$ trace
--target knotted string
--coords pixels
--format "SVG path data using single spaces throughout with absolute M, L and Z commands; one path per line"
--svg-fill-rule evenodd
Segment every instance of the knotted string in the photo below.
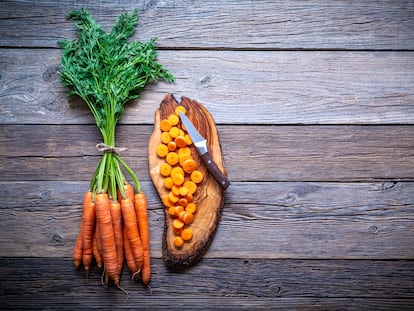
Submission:
M 101 152 L 108 152 L 116 154 L 120 155 L 119 154 L 120 152 L 127 151 L 127 148 L 121 147 L 116 147 L 107 145 L 104 143 L 99 143 L 96 145 L 96 149 Z

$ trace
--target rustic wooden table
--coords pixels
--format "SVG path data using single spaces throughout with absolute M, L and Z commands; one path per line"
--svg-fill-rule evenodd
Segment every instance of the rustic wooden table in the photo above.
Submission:
M 242 309 L 391 309 L 413 309 L 414 302 L 414 1 L 198 1 L 0 1 L 0 305 L 5 308 L 66 309 Z M 122 284 L 130 293 L 129 301 L 119 289 L 101 287 L 99 273 L 95 268 L 87 280 L 83 272 L 73 270 L 71 256 L 80 220 L 82 196 L 100 157 L 94 146 L 101 138 L 89 112 L 81 101 L 68 102 L 57 72 L 61 54 L 56 40 L 75 37 L 73 22 L 64 19 L 69 10 L 83 6 L 108 29 L 119 14 L 136 8 L 140 9 L 140 22 L 134 39 L 145 40 L 158 36 L 159 60 L 173 72 L 177 79 L 174 84 L 160 83 L 149 86 L 141 99 L 131 102 L 117 132 L 119 145 L 128 147 L 125 158 L 139 175 L 149 198 L 152 266 L 152 291 L 123 277 Z M 200 264 L 183 272 L 173 274 L 164 267 L 161 257 L 161 242 L 164 220 L 162 206 L 148 176 L 147 144 L 153 126 L 154 112 L 167 92 L 196 99 L 205 105 L 216 120 L 228 175 L 233 184 L 227 192 L 222 220 L 211 247 Z

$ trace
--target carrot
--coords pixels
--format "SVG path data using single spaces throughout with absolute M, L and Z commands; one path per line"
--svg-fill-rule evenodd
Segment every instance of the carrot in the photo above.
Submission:
M 148 220 L 148 210 L 146 196 L 143 192 L 140 192 L 135 195 L 135 208 L 137 213 L 139 228 L 143 250 L 144 260 L 142 268 L 142 281 L 145 285 L 149 284 L 151 276 L 150 257 L 150 242 Z
M 173 126 L 169 131 L 170 136 L 173 138 L 174 138 L 180 135 L 180 133 L 181 133 L 179 128 L 175 126 Z
M 186 114 L 186 108 L 184 106 L 180 105 L 176 107 L 174 111 L 174 112 L 177 116 L 181 115 L 179 114 L 180 110 L 183 114 Z
M 92 191 L 87 191 L 84 196 L 82 212 L 82 248 L 83 252 L 82 259 L 85 271 L 89 272 L 93 254 L 93 236 L 95 221 L 95 206 L 92 200 Z
M 168 143 L 172 142 L 172 138 L 169 133 L 170 132 L 162 132 L 161 137 L 161 141 L 165 144 L 170 144 Z
M 117 254 L 116 244 L 115 240 L 110 209 L 110 204 L 109 199 L 107 193 L 98 193 L 95 198 L 95 203 L 96 215 L 98 226 L 98 232 L 100 239 L 102 249 L 102 253 L 105 272 L 118 288 L 120 288 L 120 277 L 118 273 Z
M 185 185 L 183 186 L 187 188 L 189 193 L 192 194 L 194 194 L 197 189 L 197 185 L 193 182 L 191 181 L 187 181 L 183 184 Z
M 173 227 L 177 229 L 182 229 L 184 227 L 184 223 L 178 219 L 175 219 L 173 222 Z
M 184 229 L 183 229 L 181 233 L 181 237 L 184 241 L 188 241 L 192 239 L 193 234 L 192 230 L 188 228 Z
M 175 151 L 177 149 L 177 145 L 175 141 L 169 141 L 167 144 L 168 150 L 171 151 Z
M 73 257 L 75 269 L 77 269 L 80 265 L 82 261 L 83 252 L 82 245 L 82 240 L 83 236 L 82 231 L 82 227 L 81 227 L 77 238 L 73 253 Z
M 125 184 L 124 185 L 124 186 L 127 197 L 128 198 L 132 201 L 130 202 L 134 202 L 134 189 L 132 185 L 133 184 L 127 183 Z
M 175 174 L 172 178 L 173 184 L 177 186 L 179 186 L 183 184 L 185 180 L 184 176 L 180 174 Z M 180 194 L 179 187 L 178 189 L 178 195 Z
M 181 236 L 176 236 L 173 241 L 174 242 L 174 246 L 176 246 L 178 248 L 182 247 L 184 243 L 184 241 Z
M 142 244 L 139 233 L 138 228 L 137 220 L 134 203 L 128 198 L 121 200 L 121 206 L 124 223 L 127 231 L 128 238 L 130 242 L 132 251 L 134 255 L 134 258 L 138 269 L 142 269 L 143 259 L 144 261 L 143 255 L 143 251 Z
M 172 124 L 170 125 L 174 126 L 178 125 L 179 121 L 179 117 L 175 114 L 172 114 L 168 116 L 168 121 Z
M 192 141 L 191 137 L 187 134 L 184 135 L 186 142 L 187 145 L 192 145 L 193 142 Z
M 196 204 L 192 202 L 191 202 L 190 203 L 189 202 L 185 208 L 185 210 L 189 213 L 195 214 L 193 213 L 195 213 L 197 208 L 196 209 Z
M 102 267 L 102 257 L 99 249 L 98 248 L 98 242 L 100 238 L 99 239 L 97 225 L 96 223 L 95 227 L 93 239 L 93 256 L 94 256 L 97 263 L 98 268 L 101 269 Z
M 126 227 L 127 226 L 123 226 L 124 249 L 125 259 L 128 267 L 134 278 L 134 275 L 140 271 L 137 266 L 132 250 L 132 247 L 130 241 L 128 237 L 128 233 Z
M 110 203 L 110 211 L 112 219 L 112 222 L 115 240 L 116 245 L 117 257 L 117 262 L 118 274 L 120 274 L 122 270 L 124 257 L 123 234 L 122 221 L 122 217 L 120 203 L 117 201 L 111 200 Z
M 197 184 L 201 182 L 203 180 L 204 176 L 202 172 L 198 170 L 195 170 L 191 173 L 190 178 L 191 180 Z
M 178 154 L 175 152 L 168 152 L 168 154 L 166 156 L 166 160 L 168 164 L 173 165 L 177 164 L 179 159 Z
M 184 161 L 182 165 L 183 169 L 186 173 L 192 173 L 197 168 L 197 164 L 195 160 L 193 159 L 188 159 Z
M 171 177 L 168 177 L 164 179 L 164 187 L 168 189 L 172 189 L 173 185 L 173 182 Z
M 157 146 L 156 151 L 158 156 L 162 158 L 166 157 L 168 153 L 168 148 L 165 144 L 161 144 Z
M 191 154 L 185 153 L 181 153 L 183 154 L 179 155 L 179 162 L 180 166 L 183 166 L 184 161 L 189 160 L 187 159 L 191 159 L 193 158 Z
M 185 137 L 180 135 L 180 136 L 175 137 L 174 142 L 175 142 L 177 147 L 181 148 L 187 146 L 187 142 L 185 138 Z
M 170 165 L 167 163 L 162 163 L 160 166 L 160 174 L 165 177 L 168 177 L 170 174 L 172 169 L 171 165 Z
M 171 128 L 172 124 L 171 123 L 168 119 L 164 119 L 160 121 L 160 129 L 164 132 L 168 132 Z

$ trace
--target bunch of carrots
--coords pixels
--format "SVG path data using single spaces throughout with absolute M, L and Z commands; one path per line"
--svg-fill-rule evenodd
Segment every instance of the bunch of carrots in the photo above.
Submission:
M 135 193 L 132 185 L 128 183 L 124 185 L 125 197 L 120 193 L 120 202 L 109 197 L 108 193 L 102 192 L 95 195 L 92 191 L 87 191 L 84 196 L 82 208 L 82 217 L 80 229 L 73 254 L 74 264 L 77 269 L 82 263 L 85 271 L 89 272 L 94 257 L 99 268 L 104 268 L 104 281 L 107 285 L 110 278 L 118 288 L 120 285 L 120 277 L 125 260 L 134 280 L 140 274 L 143 283 L 148 286 L 151 276 L 147 202 L 145 194 L 141 192 Z
M 154 38 L 147 42 L 128 42 L 128 38 L 133 35 L 138 18 L 137 9 L 130 14 L 122 14 L 118 17 L 112 30 L 107 34 L 85 9 L 69 12 L 68 17 L 74 20 L 80 36 L 72 41 L 65 40 L 59 41 L 62 51 L 60 76 L 62 84 L 70 89 L 68 96 L 77 95 L 87 104 L 103 137 L 103 142 L 98 149 L 104 152 L 100 162 L 94 173 L 88 190 L 84 195 L 81 225 L 74 251 L 74 263 L 77 268 L 82 264 L 85 270 L 89 271 L 94 257 L 98 266 L 103 268 L 104 281 L 107 285 L 110 279 L 120 289 L 120 275 L 125 259 L 134 279 L 141 278 L 143 283 L 148 285 L 150 281 L 150 259 L 147 203 L 145 195 L 141 189 L 139 181 L 135 173 L 119 155 L 125 148 L 115 147 L 115 128 L 123 113 L 126 103 L 139 97 L 140 93 L 150 81 L 164 80 L 170 82 L 174 80 L 173 75 L 156 60 L 157 55 Z M 125 178 L 125 170 L 132 180 L 133 185 Z

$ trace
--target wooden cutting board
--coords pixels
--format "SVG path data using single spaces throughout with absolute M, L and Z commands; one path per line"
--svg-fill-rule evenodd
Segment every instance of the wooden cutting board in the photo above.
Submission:
M 168 214 L 168 209 L 163 205 L 165 217 L 165 224 L 162 245 L 163 259 L 166 267 L 172 270 L 179 270 L 193 265 L 201 259 L 210 246 L 220 220 L 224 202 L 224 191 L 209 172 L 208 172 L 197 151 L 193 145 L 191 145 L 192 156 L 198 164 L 198 169 L 203 172 L 204 178 L 194 194 L 194 202 L 197 206 L 197 210 L 194 215 L 194 219 L 191 225 L 193 232 L 193 238 L 185 243 L 181 248 L 176 248 L 173 243 L 175 235 L 172 228 L 173 217 Z M 213 117 L 211 115 L 203 105 L 196 101 L 182 96 L 180 104 L 172 94 L 167 94 L 161 103 L 159 108 L 155 113 L 154 129 L 149 141 L 148 149 L 149 167 L 151 178 L 161 200 L 171 191 L 164 187 L 164 178 L 160 173 L 160 166 L 165 160 L 157 156 L 156 151 L 157 146 L 161 143 L 161 139 L 160 120 L 168 118 L 169 115 L 174 113 L 175 109 L 178 105 L 184 106 L 187 111 L 186 115 L 192 122 L 199 131 L 202 136 L 207 139 L 208 148 L 212 158 L 223 173 L 226 174 L 221 151 L 221 147 L 218 134 Z

